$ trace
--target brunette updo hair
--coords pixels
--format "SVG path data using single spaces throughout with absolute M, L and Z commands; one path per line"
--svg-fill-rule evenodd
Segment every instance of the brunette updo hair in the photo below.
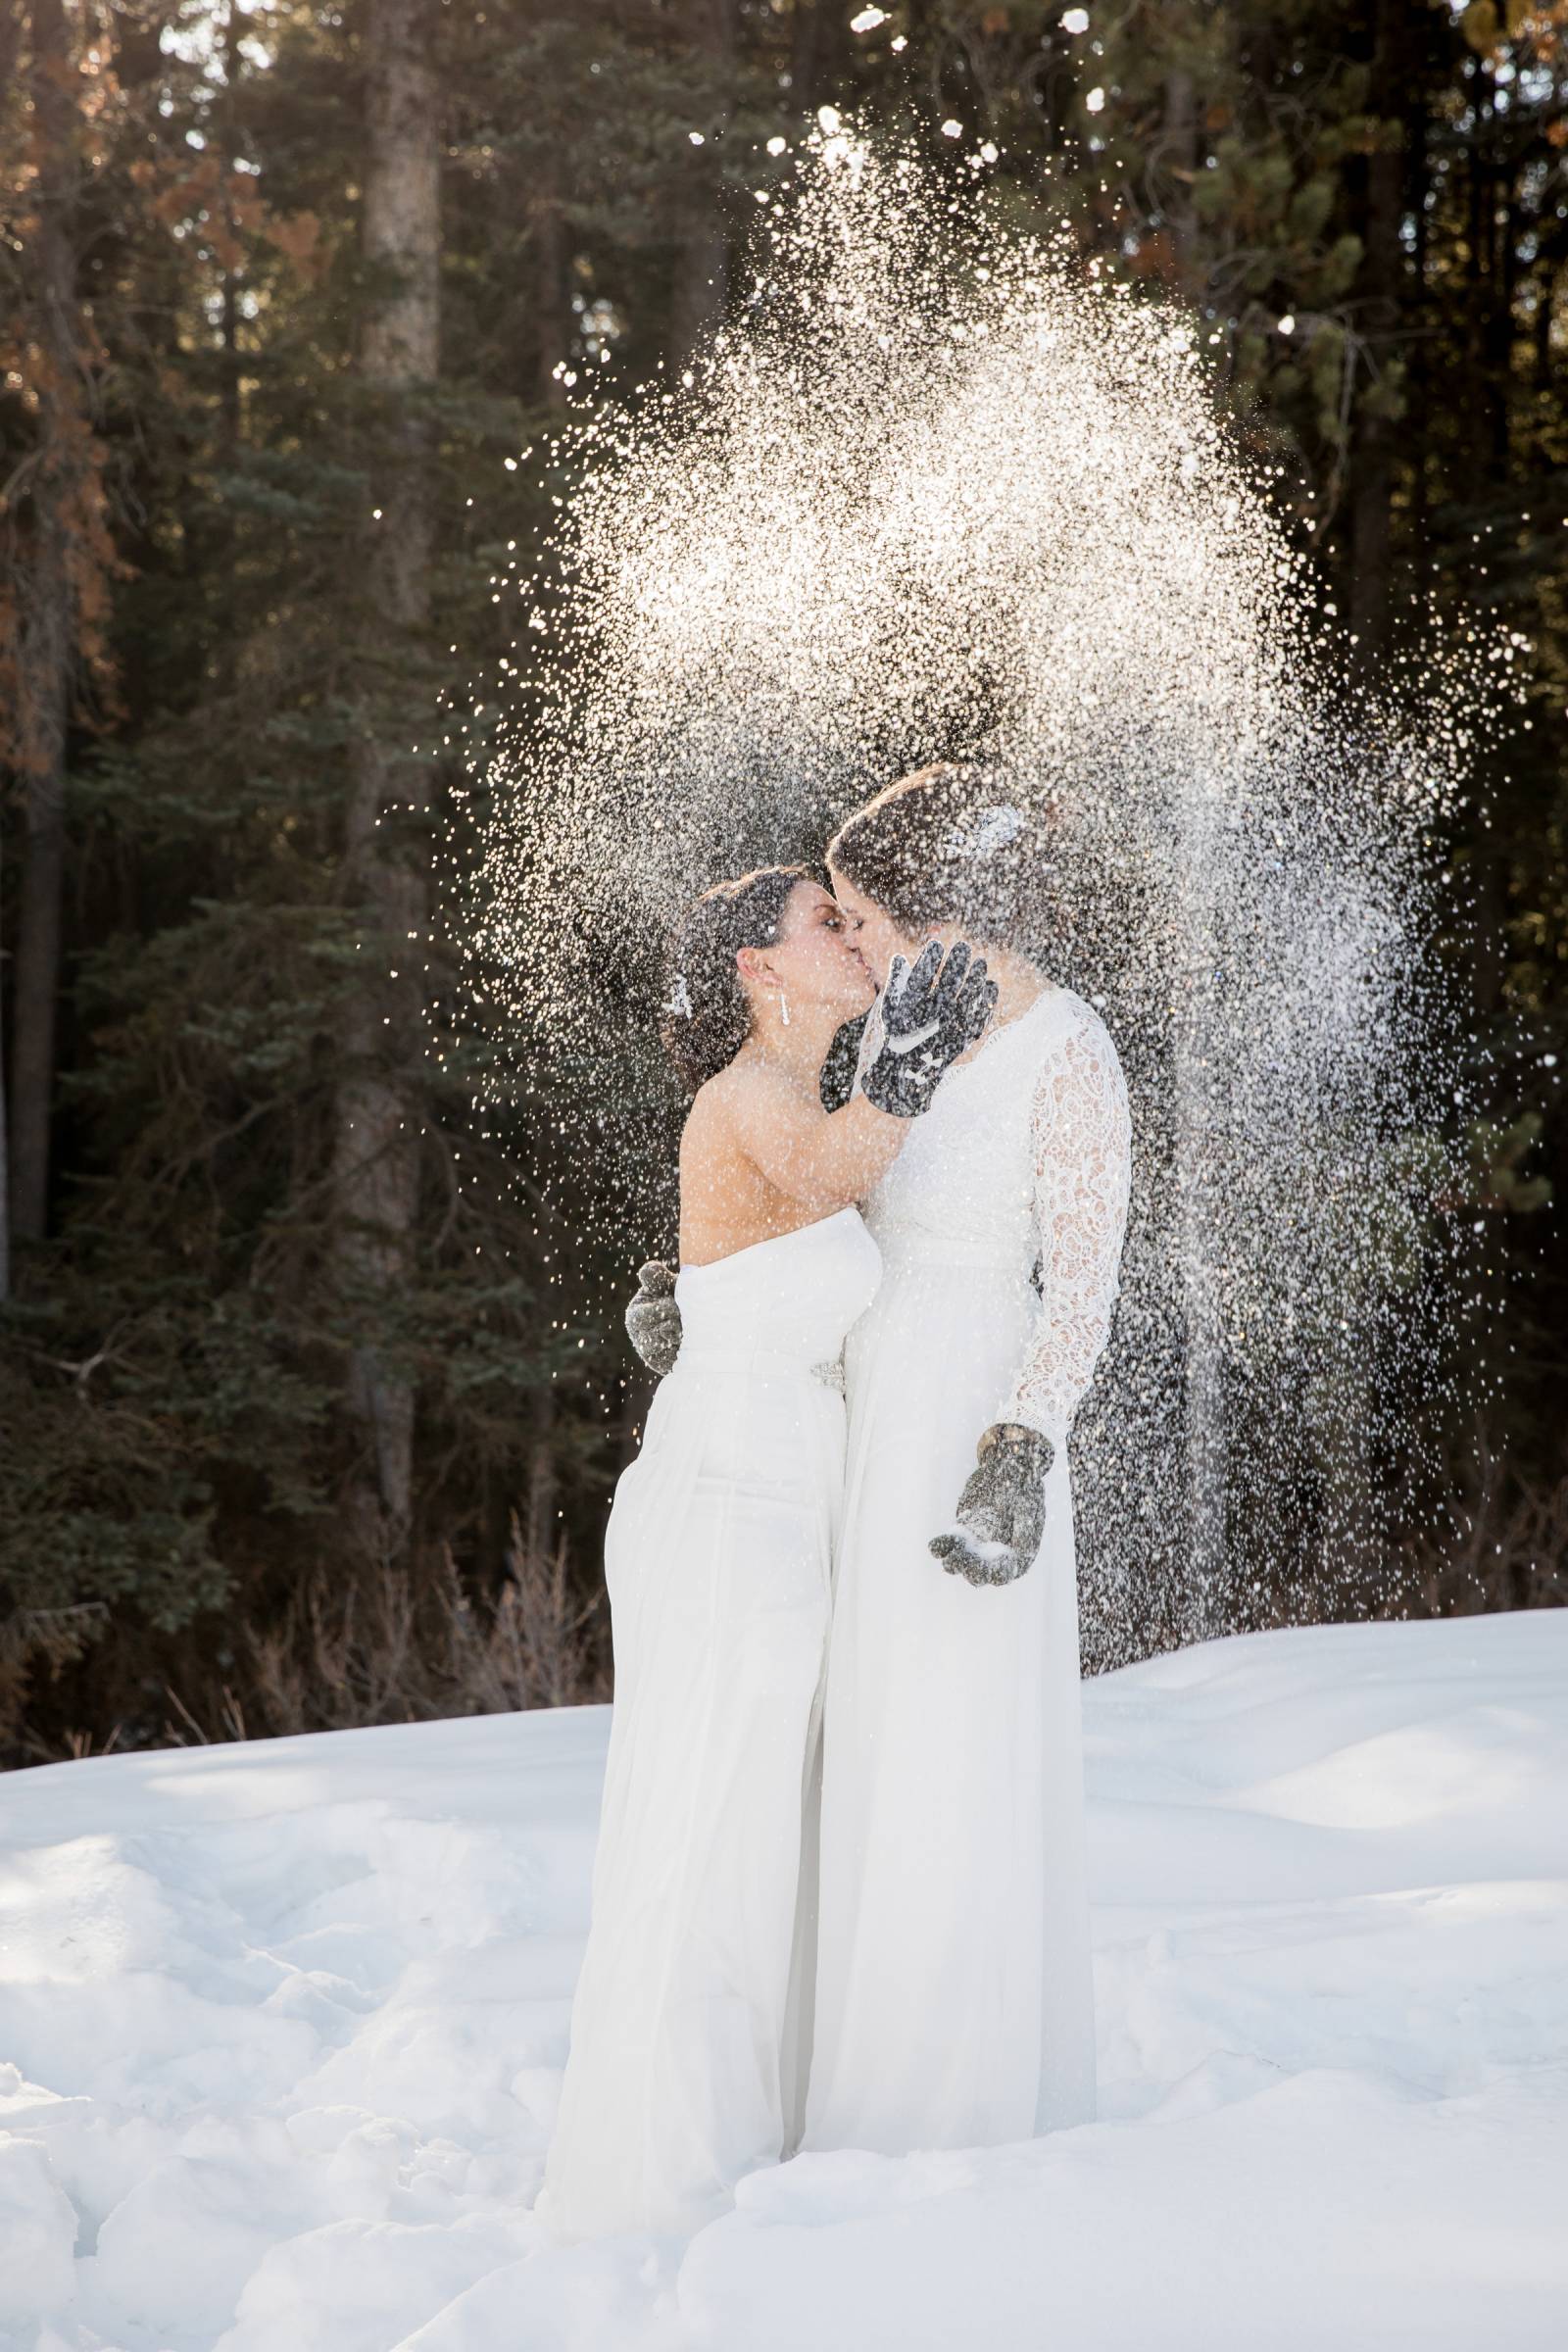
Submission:
M 751 1032 L 752 1013 L 736 964 L 737 951 L 773 945 L 790 895 L 799 883 L 813 879 L 808 868 L 799 865 L 762 868 L 707 889 L 687 909 L 666 946 L 660 1028 L 662 1040 L 679 1076 L 693 1095 L 733 1060 Z
M 981 767 L 941 761 L 898 779 L 849 818 L 828 846 L 826 862 L 882 908 L 901 931 L 913 934 L 930 925 L 957 923 L 978 943 L 1031 952 L 1062 918 L 1051 818 L 1020 805 L 1005 781 Z

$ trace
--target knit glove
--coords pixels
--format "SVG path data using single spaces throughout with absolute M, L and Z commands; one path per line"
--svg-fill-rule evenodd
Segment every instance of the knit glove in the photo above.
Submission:
M 895 956 L 877 1010 L 881 1031 L 880 1044 L 861 1074 L 861 1091 L 874 1106 L 899 1118 L 923 1114 L 951 1063 L 979 1040 L 1000 993 L 987 977 L 984 959 L 973 958 L 968 944 L 959 941 L 944 956 L 939 943 L 933 940 L 910 968 L 903 956 Z
M 682 1316 L 674 1296 L 676 1270 L 662 1261 L 650 1261 L 639 1269 L 639 1289 L 625 1310 L 625 1326 L 635 1351 L 650 1370 L 662 1380 L 675 1365 L 682 1339 Z
M 983 1434 L 977 1448 L 977 1467 L 965 1484 L 956 1510 L 957 1532 L 946 1532 L 930 1540 L 929 1548 L 950 1573 L 958 1574 L 977 1587 L 1009 1585 L 1028 1571 L 1039 1551 L 1046 1523 L 1045 1482 L 1055 1458 L 1053 1440 L 1027 1426 L 996 1423 Z

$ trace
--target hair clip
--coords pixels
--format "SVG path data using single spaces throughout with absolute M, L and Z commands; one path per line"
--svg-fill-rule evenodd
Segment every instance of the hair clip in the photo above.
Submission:
M 1025 820 L 1021 811 L 1009 803 L 976 812 L 952 829 L 942 844 L 942 854 L 949 857 L 977 858 L 991 855 L 1014 842 L 1025 830 Z

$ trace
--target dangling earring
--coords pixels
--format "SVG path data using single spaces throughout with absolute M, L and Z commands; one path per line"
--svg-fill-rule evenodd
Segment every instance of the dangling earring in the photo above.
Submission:
M 790 1025 L 790 1015 L 787 997 L 787 993 L 781 988 L 780 994 L 782 1025 L 786 1026 Z

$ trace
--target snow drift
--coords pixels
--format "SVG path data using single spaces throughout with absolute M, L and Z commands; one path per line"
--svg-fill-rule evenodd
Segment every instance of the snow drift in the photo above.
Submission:
M 564 2252 L 541 2249 L 529 2213 L 548 2138 L 583 1931 L 608 1712 L 590 1708 L 86 1760 L 7 1777 L 0 1880 L 0 2345 L 38 2352 L 1231 2352 L 1563 2346 L 1568 2312 L 1568 1613 L 1287 1631 L 1209 1643 L 1110 1675 L 1086 1688 L 1102 2094 L 1098 2124 L 1019 2146 L 885 2159 L 853 2152 L 808 2157 L 743 2181 L 734 2211 L 689 2243 L 628 2238 Z

